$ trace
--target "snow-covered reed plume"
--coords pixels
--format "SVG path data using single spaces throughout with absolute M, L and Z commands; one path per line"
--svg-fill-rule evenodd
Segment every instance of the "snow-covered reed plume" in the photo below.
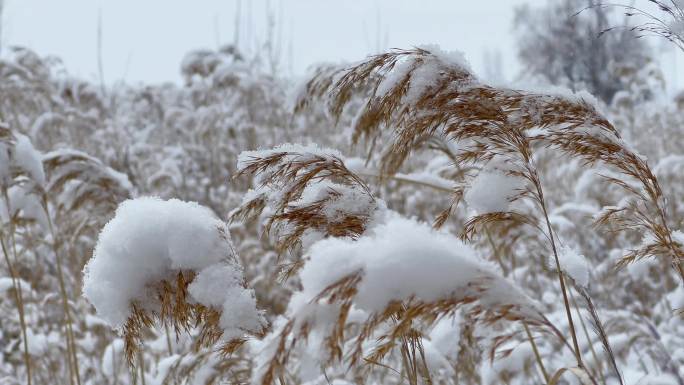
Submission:
M 684 385 L 682 317 L 684 286 L 681 281 L 684 212 L 682 160 L 684 99 L 667 100 L 656 62 L 621 69 L 610 106 L 586 94 L 546 88 L 533 91 L 493 86 L 474 75 L 462 55 L 427 46 L 375 55 L 349 66 L 323 65 L 296 91 L 288 81 L 263 72 L 258 60 L 231 47 L 191 52 L 181 64 L 185 85 L 116 86 L 103 95 L 90 83 L 69 77 L 57 62 L 24 49 L 10 49 L 0 60 L 0 188 L 0 237 L 4 261 L 0 267 L 0 313 L 0 381 L 77 384 L 206 384 L 231 383 L 345 385 L 350 383 L 507 385 L 572 383 L 574 375 L 584 384 Z M 582 43 L 583 36 L 573 35 L 563 41 Z
M 659 183 L 644 159 L 622 140 L 617 130 L 595 107 L 595 101 L 588 95 L 534 93 L 488 86 L 477 79 L 459 55 L 445 53 L 431 47 L 410 50 L 399 50 L 374 56 L 360 64 L 319 75 L 309 82 L 298 105 L 302 108 L 311 103 L 307 99 L 325 96 L 332 116 L 340 116 L 354 89 L 366 84 L 370 92 L 354 123 L 354 139 L 365 137 L 370 143 L 379 138 L 385 126 L 394 130 L 391 143 L 385 147 L 380 163 L 382 173 L 393 175 L 421 144 L 425 136 L 437 136 L 459 144 L 454 158 L 457 165 L 466 164 L 480 165 L 482 170 L 471 186 L 454 189 L 454 200 L 458 201 L 464 195 L 479 212 L 465 223 L 463 239 L 471 239 L 492 223 L 514 221 L 528 224 L 538 229 L 546 238 L 554 259 L 564 303 L 577 366 L 589 373 L 582 357 L 563 271 L 557 236 L 550 222 L 548 206 L 534 154 L 540 148 L 552 148 L 571 158 L 578 158 L 586 165 L 606 165 L 618 171 L 622 177 L 607 177 L 608 181 L 626 190 L 633 197 L 622 201 L 619 207 L 609 209 L 597 219 L 597 223 L 618 225 L 618 230 L 642 229 L 650 236 L 643 246 L 624 255 L 622 264 L 649 256 L 660 257 L 670 262 L 684 280 L 682 244 L 675 240 L 664 207 L 664 200 Z M 503 204 L 488 199 L 483 205 L 472 197 L 485 176 Z M 520 199 L 533 203 L 537 210 L 530 212 L 507 207 Z M 505 166 L 497 179 L 488 170 L 493 164 Z M 448 211 L 436 224 L 443 224 L 448 216 Z M 518 178 L 519 184 L 512 184 L 507 180 Z M 331 81 L 322 81 L 319 76 L 327 76 Z M 597 328 L 601 329 L 601 322 L 595 319 Z
M 286 245 L 304 244 L 304 257 L 296 263 L 298 274 L 303 289 L 292 297 L 287 313 L 289 319 L 277 327 L 267 341 L 253 381 L 269 385 L 284 373 L 298 341 L 307 341 L 311 334 L 318 334 L 323 349 L 319 364 L 328 365 L 341 361 L 344 356 L 352 369 L 363 361 L 380 362 L 398 346 L 413 367 L 413 382 L 427 374 L 420 358 L 424 354 L 421 335 L 436 322 L 455 313 L 463 305 L 468 305 L 468 316 L 484 324 L 494 324 L 501 320 L 522 320 L 528 325 L 547 330 L 564 342 L 563 336 L 524 293 L 453 236 L 433 230 L 426 225 L 399 217 L 377 202 L 361 179 L 346 168 L 338 153 L 313 146 L 286 145 L 270 150 L 246 152 L 240 155 L 241 172 L 256 174 L 258 190 L 247 194 L 243 207 L 233 214 L 261 212 L 268 206 L 267 228 L 276 222 L 286 228 L 275 234 L 278 243 L 287 238 Z M 346 332 L 353 325 L 359 332 Z
M 280 253 L 292 248 L 313 231 L 320 233 L 324 236 L 359 236 L 365 229 L 378 205 L 364 181 L 346 167 L 340 153 L 334 150 L 322 149 L 314 145 L 305 146 L 288 144 L 264 151 L 247 151 L 240 154 L 238 162 L 238 176 L 247 174 L 255 177 L 256 188 L 246 194 L 240 207 L 233 211 L 231 218 L 244 220 L 262 214 L 264 209 L 269 208 L 269 219 L 265 225 L 265 232 L 275 231 L 277 235 L 276 245 Z
M 225 223 L 219 220 L 207 209 L 196 204 L 175 200 L 166 201 L 156 198 L 139 198 L 123 202 L 116 211 L 116 215 L 103 229 L 92 257 L 84 269 L 84 295 L 96 308 L 99 316 L 124 335 L 126 356 L 131 364 L 141 341 L 143 328 L 152 326 L 155 321 L 172 326 L 177 333 L 186 332 L 196 325 L 202 325 L 195 346 L 211 346 L 223 340 L 223 349 L 227 354 L 241 344 L 246 333 L 259 334 L 264 326 L 264 319 L 257 308 L 253 292 L 246 287 L 240 266 Z

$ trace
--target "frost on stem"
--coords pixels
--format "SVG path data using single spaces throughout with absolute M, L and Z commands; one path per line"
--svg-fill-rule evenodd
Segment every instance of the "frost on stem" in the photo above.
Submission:
M 663 38 L 667 40 L 678 48 L 684 51 L 684 2 L 681 0 L 649 0 L 649 2 L 655 5 L 659 12 L 656 14 L 640 8 L 631 4 L 609 4 L 609 6 L 615 7 L 623 10 L 626 16 L 635 18 L 641 23 L 630 27 L 625 27 L 636 32 L 638 37 L 649 36 L 655 36 Z M 614 30 L 622 27 L 610 27 L 600 33 L 610 33 Z
M 225 353 L 237 347 L 247 333 L 259 334 L 266 322 L 257 307 L 253 291 L 246 287 L 239 262 L 233 248 L 226 224 L 219 220 L 207 209 L 195 203 L 146 197 L 123 202 L 118 208 L 115 216 L 102 230 L 92 258 L 85 267 L 83 291 L 85 296 L 95 307 L 100 317 L 125 336 L 127 358 L 131 363 L 141 338 L 142 327 L 151 327 L 155 321 L 172 325 L 178 333 L 202 325 L 195 347 L 211 346 L 220 340 L 225 342 L 222 348 Z

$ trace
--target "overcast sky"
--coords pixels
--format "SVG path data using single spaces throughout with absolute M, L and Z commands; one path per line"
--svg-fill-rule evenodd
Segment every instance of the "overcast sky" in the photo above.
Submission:
M 235 41 L 236 20 L 240 20 L 238 36 L 242 47 L 253 47 L 257 42 L 266 42 L 267 8 L 271 9 L 276 25 L 274 33 L 284 69 L 300 75 L 312 63 L 323 61 L 356 60 L 379 49 L 404 48 L 427 43 L 438 44 L 444 49 L 463 51 L 477 73 L 487 75 L 486 56 L 501 55 L 503 62 L 502 71 L 506 79 L 511 80 L 519 72 L 511 26 L 515 6 L 523 3 L 542 4 L 547 0 L 507 0 L 485 1 L 457 0 L 270 0 L 45 0 L 5 0 L 6 6 L 3 18 L 3 45 L 25 45 L 42 54 L 53 54 L 61 57 L 70 73 L 91 80 L 97 79 L 97 45 L 98 15 L 101 15 L 103 67 L 106 81 L 148 82 L 180 81 L 179 64 L 184 54 L 195 48 L 213 48 Z M 674 81 L 674 54 L 669 54 L 662 62 L 669 77 Z

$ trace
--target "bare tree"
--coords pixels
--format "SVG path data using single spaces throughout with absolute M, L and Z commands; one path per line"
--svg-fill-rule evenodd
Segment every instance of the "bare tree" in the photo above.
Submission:
M 610 19 L 612 8 L 600 6 L 595 0 L 554 0 L 539 10 L 527 6 L 517 8 L 514 23 L 518 38 L 519 57 L 527 71 L 524 75 L 536 75 L 553 84 L 569 87 L 574 90 L 585 89 L 609 104 L 616 92 L 625 89 L 625 81 L 621 75 L 627 69 L 639 68 L 649 61 L 650 52 L 646 43 L 638 39 L 635 31 L 627 28 L 617 30 L 609 34 L 602 34 L 614 23 Z

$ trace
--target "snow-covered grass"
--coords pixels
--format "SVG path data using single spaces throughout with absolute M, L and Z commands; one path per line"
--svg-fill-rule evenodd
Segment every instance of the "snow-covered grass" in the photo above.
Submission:
M 113 87 L 104 98 L 93 84 L 72 78 L 29 50 L 11 50 L 0 61 L 0 99 L 0 238 L 4 263 L 0 268 L 0 377 L 14 383 L 115 384 L 271 383 L 293 384 L 508 384 L 571 383 L 577 375 L 592 384 L 682 384 L 684 361 L 682 268 L 684 201 L 682 158 L 684 111 L 678 102 L 657 98 L 642 103 L 639 91 L 653 82 L 649 70 L 622 74 L 636 89 L 622 90 L 610 106 L 584 93 L 545 88 L 518 90 L 490 86 L 474 75 L 462 55 L 424 46 L 375 55 L 353 65 L 320 67 L 289 101 L 290 82 L 271 75 L 231 47 L 190 53 L 181 64 L 186 86 Z

